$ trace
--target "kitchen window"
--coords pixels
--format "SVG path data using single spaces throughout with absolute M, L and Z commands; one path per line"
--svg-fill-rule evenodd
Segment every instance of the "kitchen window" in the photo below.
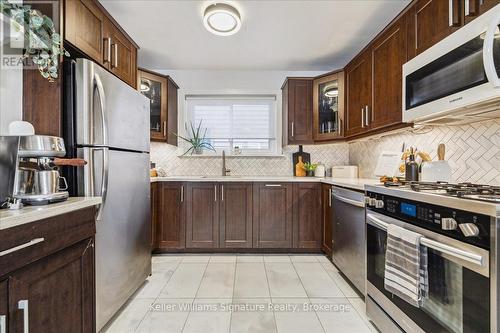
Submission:
M 202 132 L 206 130 L 206 139 L 217 149 L 217 154 L 224 150 L 229 154 L 254 155 L 278 155 L 277 128 L 276 95 L 186 95 L 185 133 L 189 136 L 191 122 L 195 128 L 201 123 Z M 203 153 L 210 154 L 210 150 Z

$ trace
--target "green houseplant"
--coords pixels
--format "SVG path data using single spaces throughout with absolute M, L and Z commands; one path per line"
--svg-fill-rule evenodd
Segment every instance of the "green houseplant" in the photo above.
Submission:
M 313 164 L 309 162 L 305 162 L 307 163 L 304 163 L 304 168 L 308 177 L 314 177 L 314 173 L 317 167 L 317 164 Z
M 12 3 L 6 0 L 0 0 L 0 13 L 11 19 L 11 27 L 24 34 L 24 50 L 23 59 L 31 57 L 32 61 L 37 67 L 43 77 L 52 83 L 58 76 L 58 70 L 61 55 L 69 56 L 70 54 L 64 49 L 62 36 L 56 32 L 54 24 L 51 18 L 41 13 L 40 11 L 32 9 L 29 5 L 23 5 L 19 3 Z
M 206 140 L 206 135 L 207 129 L 206 127 L 204 131 L 203 136 L 200 135 L 202 122 L 201 120 L 195 130 L 195 128 L 192 122 L 190 122 L 190 132 L 191 138 L 187 138 L 177 134 L 173 133 L 175 135 L 179 138 L 190 144 L 190 146 L 188 150 L 181 155 L 183 156 L 189 153 L 192 155 L 194 154 L 198 155 L 202 154 L 204 148 L 216 152 L 215 148 Z M 188 132 L 187 125 L 186 127 L 186 132 Z

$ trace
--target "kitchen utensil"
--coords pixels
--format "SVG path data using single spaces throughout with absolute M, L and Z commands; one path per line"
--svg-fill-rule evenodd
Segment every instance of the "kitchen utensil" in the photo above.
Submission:
M 42 194 L 52 194 L 61 191 L 67 190 L 68 186 L 65 178 L 59 175 L 59 172 L 55 170 L 48 170 L 44 171 L 37 171 L 35 174 L 35 189 L 37 193 Z M 62 180 L 65 185 L 61 186 L 61 180 Z
M 37 162 L 27 161 L 21 161 L 19 164 L 20 167 L 29 168 L 39 170 L 50 170 L 55 167 L 62 166 L 70 166 L 81 167 L 86 165 L 88 163 L 84 159 L 76 158 L 56 158 L 52 159 L 46 158 L 38 158 Z
M 421 176 L 421 181 L 432 182 L 440 181 L 445 182 L 451 182 L 451 178 L 452 172 L 451 168 L 448 162 L 444 160 L 445 156 L 445 144 L 439 144 L 437 153 L 439 161 L 436 161 L 423 163 L 422 167 Z
M 304 163 L 309 162 L 311 161 L 310 154 L 303 151 L 303 146 L 301 145 L 299 145 L 299 151 L 292 154 L 292 162 L 293 164 L 294 176 L 297 176 L 295 166 L 297 165 L 298 161 L 298 157 L 301 156 L 302 158 L 302 162 Z
M 321 163 L 318 163 L 314 173 L 315 178 L 316 177 L 325 177 L 326 169 L 325 170 L 325 165 Z
M 303 157 L 302 156 L 298 156 L 298 161 L 296 165 L 295 166 L 295 176 L 298 177 L 305 177 L 306 175 L 306 171 L 304 167 Z

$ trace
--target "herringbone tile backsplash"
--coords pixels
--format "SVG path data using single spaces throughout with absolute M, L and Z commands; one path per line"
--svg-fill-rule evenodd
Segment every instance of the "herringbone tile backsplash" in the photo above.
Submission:
M 169 176 L 182 175 L 192 176 L 197 175 L 221 175 L 221 157 L 178 157 L 183 151 L 173 146 L 162 143 L 151 142 L 151 160 L 157 163 L 157 167 L 163 167 Z M 273 157 L 228 157 L 226 161 L 227 165 L 233 175 L 266 176 L 290 176 L 293 174 L 292 161 L 292 153 L 298 151 L 298 146 L 287 146 L 283 148 L 283 156 Z M 344 165 L 348 164 L 349 155 L 348 144 L 344 143 L 334 144 L 310 146 L 303 146 L 304 151 L 310 153 L 312 162 L 322 162 L 325 166 L 330 167 L 334 165 Z
M 383 151 L 400 151 L 403 143 L 407 146 L 412 146 L 429 153 L 433 159 L 437 161 L 437 148 L 440 143 L 446 144 L 446 154 L 445 159 L 449 161 L 453 171 L 452 182 L 471 182 L 483 184 L 500 185 L 500 119 L 488 121 L 459 126 L 441 127 L 434 127 L 411 133 L 407 131 L 377 139 L 373 139 L 349 144 L 349 162 L 359 166 L 360 177 L 372 177 L 379 154 Z
M 406 131 L 386 136 L 348 144 L 343 143 L 311 146 L 304 146 L 304 151 L 311 153 L 311 159 L 315 162 L 322 162 L 327 166 L 352 164 L 359 166 L 360 177 L 372 178 L 378 157 L 382 151 L 400 151 L 403 143 L 407 145 L 416 147 L 431 154 L 433 160 L 437 160 L 437 147 L 440 142 L 446 144 L 446 158 L 449 162 L 453 170 L 453 181 L 500 185 L 500 119 L 493 121 L 489 121 L 459 126 L 425 128 L 421 130 Z M 161 143 L 151 143 L 151 160 L 161 167 L 165 169 L 168 175 L 219 175 L 221 171 L 221 159 L 210 157 L 178 157 L 182 152 L 175 147 Z M 298 150 L 298 146 L 285 146 L 283 150 L 283 157 L 232 157 L 227 159 L 227 165 L 233 175 L 272 176 L 281 175 L 285 176 L 292 175 L 292 170 L 291 154 Z

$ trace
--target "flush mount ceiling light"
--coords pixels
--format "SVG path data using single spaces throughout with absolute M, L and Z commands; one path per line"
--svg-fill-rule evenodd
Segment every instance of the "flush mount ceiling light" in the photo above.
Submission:
M 324 95 L 331 98 L 333 97 L 337 97 L 339 93 L 338 90 L 338 88 L 334 87 L 333 87 L 325 90 Z
M 216 3 L 208 6 L 205 10 L 203 20 L 205 26 L 207 30 L 217 35 L 223 36 L 227 36 L 235 34 L 239 30 L 241 26 L 241 18 L 239 13 L 237 9 L 232 6 L 228 4 L 222 3 Z

